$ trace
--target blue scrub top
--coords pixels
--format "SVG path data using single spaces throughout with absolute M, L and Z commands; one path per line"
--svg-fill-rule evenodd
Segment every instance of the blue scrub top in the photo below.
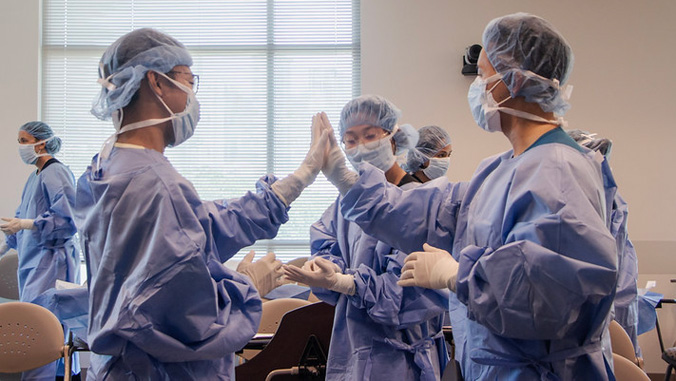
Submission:
M 573 148 L 583 153 L 586 151 L 559 126 L 547 132 L 541 136 L 530 146 L 525 150 L 527 151 L 536 147 L 547 144 L 556 143 L 562 144 Z

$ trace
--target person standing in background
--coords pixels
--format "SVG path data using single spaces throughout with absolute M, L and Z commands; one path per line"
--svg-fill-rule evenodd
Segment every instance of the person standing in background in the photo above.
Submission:
M 54 157 L 61 147 L 61 140 L 45 122 L 33 121 L 21 126 L 18 133 L 19 153 L 23 161 L 30 166 L 34 165 L 37 169 L 30 174 L 23 191 L 20 204 L 13 218 L 3 218 L 0 227 L 7 239 L 0 249 L 0 255 L 12 248 L 17 250 L 19 260 L 18 275 L 20 301 L 33 303 L 43 292 L 55 287 L 56 280 L 79 283 L 80 257 L 74 238 L 77 229 L 74 221 L 72 209 L 75 199 L 74 177 L 69 168 Z M 24 373 L 24 378 L 29 379 L 45 377 L 52 378 L 57 374 L 57 362 L 41 368 Z M 58 360 L 58 373 L 63 376 L 64 367 L 63 360 Z
M 617 191 L 612 201 L 611 222 L 610 230 L 616 240 L 618 252 L 618 279 L 617 290 L 614 302 L 614 319 L 625 329 L 633 344 L 637 358 L 642 358 L 642 353 L 638 343 L 639 300 L 637 283 L 638 277 L 638 258 L 633 244 L 628 235 L 628 218 L 629 208 L 625 201 Z M 582 146 L 602 154 L 606 160 L 609 160 L 612 147 L 612 141 L 606 138 L 602 138 L 588 132 L 579 130 L 568 130 L 567 134 Z
M 404 169 L 420 182 L 424 183 L 446 175 L 450 164 L 450 157 L 452 152 L 451 139 L 449 134 L 443 128 L 433 125 L 423 127 L 418 130 L 419 136 L 419 140 L 415 147 L 410 149 L 406 155 L 407 159 Z

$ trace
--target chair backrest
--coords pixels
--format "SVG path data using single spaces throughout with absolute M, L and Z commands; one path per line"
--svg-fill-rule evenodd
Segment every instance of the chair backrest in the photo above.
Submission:
M 651 379 L 635 364 L 631 361 L 616 353 L 613 353 L 614 371 L 615 376 L 617 381 L 650 381 Z
M 636 357 L 635 350 L 631 341 L 628 335 L 624 329 L 620 324 L 613 320 L 609 326 L 610 336 L 611 340 L 612 352 L 621 356 L 627 359 L 638 366 L 638 361 Z
M 0 297 L 9 299 L 18 300 L 19 298 L 18 279 L 17 275 L 18 265 L 18 255 L 15 251 L 11 251 L 0 257 Z
M 312 303 L 312 304 L 290 311 L 283 318 L 278 330 L 267 346 L 256 356 L 249 361 L 235 368 L 236 380 L 263 380 L 270 376 L 271 371 L 282 369 L 287 369 L 298 365 L 305 352 L 311 334 L 315 336 L 324 354 L 328 353 L 334 317 L 334 307 L 325 303 Z M 280 381 L 318 379 L 302 375 L 291 375 L 279 374 L 272 379 Z
M 21 302 L 0 303 L 0 373 L 14 373 L 36 368 L 47 364 L 56 360 L 64 355 L 64 336 L 63 329 L 58 319 L 48 310 L 43 307 L 34 304 Z
M 283 316 L 289 311 L 311 304 L 309 301 L 295 298 L 280 298 L 263 303 L 261 322 L 258 331 L 260 333 L 275 333 Z

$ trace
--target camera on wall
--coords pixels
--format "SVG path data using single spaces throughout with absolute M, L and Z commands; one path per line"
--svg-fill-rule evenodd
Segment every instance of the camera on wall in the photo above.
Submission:
M 464 75 L 470 76 L 471 75 L 478 75 L 477 61 L 478 62 L 479 55 L 482 49 L 482 46 L 478 44 L 474 44 L 467 47 L 463 56 L 463 66 L 461 72 Z

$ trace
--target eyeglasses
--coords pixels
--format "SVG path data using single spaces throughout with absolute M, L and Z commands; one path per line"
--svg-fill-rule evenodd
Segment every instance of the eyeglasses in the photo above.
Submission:
M 170 71 L 166 73 L 168 74 L 182 74 L 187 76 L 191 76 L 191 79 L 187 81 L 190 83 L 195 94 L 198 92 L 199 86 L 199 75 L 194 74 L 190 72 L 176 71 Z
M 359 133 L 347 133 L 341 142 L 341 144 L 344 149 L 348 149 L 353 148 L 359 145 L 379 141 L 390 134 L 390 133 L 379 128 L 370 128 L 366 130 Z
M 449 152 L 444 151 L 440 151 L 434 156 L 432 157 L 437 158 L 447 158 L 451 156 L 452 152 L 453 151 L 447 151 Z

